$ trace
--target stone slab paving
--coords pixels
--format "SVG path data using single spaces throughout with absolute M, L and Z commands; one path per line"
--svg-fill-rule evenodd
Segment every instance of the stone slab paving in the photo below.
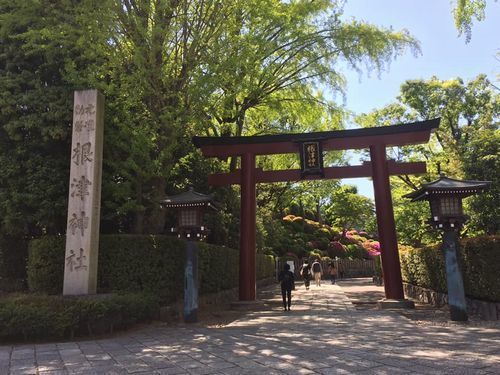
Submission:
M 500 332 L 497 326 L 475 326 L 464 324 L 432 325 L 420 325 L 393 311 L 382 310 L 357 310 L 338 285 L 324 284 L 306 291 L 301 284 L 293 294 L 292 312 L 282 311 L 278 289 L 274 286 L 268 294 L 266 308 L 261 311 L 248 312 L 243 317 L 224 327 L 210 328 L 195 325 L 176 327 L 159 324 L 108 339 L 28 345 L 0 346 L 0 374 L 52 374 L 201 374 L 241 375 L 248 374 L 375 374 L 500 374 Z

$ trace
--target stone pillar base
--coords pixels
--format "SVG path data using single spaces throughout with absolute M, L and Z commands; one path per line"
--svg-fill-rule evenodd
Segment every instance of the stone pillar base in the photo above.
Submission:
M 413 301 L 406 299 L 399 300 L 395 299 L 383 299 L 377 302 L 377 307 L 380 309 L 411 309 L 415 308 L 415 305 Z

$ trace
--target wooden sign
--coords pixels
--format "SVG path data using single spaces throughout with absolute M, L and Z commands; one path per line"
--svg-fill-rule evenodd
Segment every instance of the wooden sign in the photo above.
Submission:
M 322 146 L 320 141 L 309 141 L 300 143 L 301 172 L 301 176 L 303 177 L 307 175 L 324 175 L 323 165 L 323 161 Z

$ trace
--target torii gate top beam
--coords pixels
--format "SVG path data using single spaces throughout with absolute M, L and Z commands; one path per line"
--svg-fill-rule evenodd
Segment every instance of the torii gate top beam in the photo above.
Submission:
M 315 140 L 321 140 L 323 151 L 334 150 L 359 149 L 368 148 L 373 145 L 396 146 L 424 143 L 428 141 L 431 132 L 439 126 L 440 118 L 418 122 L 381 127 L 343 130 L 295 134 L 283 134 L 260 136 L 220 137 L 193 137 L 193 144 L 202 150 L 205 157 L 225 157 L 241 155 L 247 153 L 256 155 L 294 153 L 299 153 L 300 142 Z

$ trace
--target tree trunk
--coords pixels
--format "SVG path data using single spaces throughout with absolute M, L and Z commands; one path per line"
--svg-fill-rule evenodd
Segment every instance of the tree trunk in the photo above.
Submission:
M 133 222 L 132 233 L 137 234 L 143 234 L 144 210 L 142 209 L 139 210 L 137 210 L 134 214 L 134 218 Z M 141 205 L 142 203 L 142 185 L 143 184 L 139 183 L 136 189 L 136 196 L 137 204 Z
M 316 221 L 320 224 L 324 223 L 323 222 L 321 214 L 321 210 L 320 200 L 318 199 L 316 207 Z
M 165 209 L 159 203 L 164 199 L 165 195 L 166 181 L 164 177 L 158 176 L 153 178 L 152 184 L 151 203 L 150 212 L 148 216 L 148 233 L 155 234 L 163 233 L 165 224 Z

